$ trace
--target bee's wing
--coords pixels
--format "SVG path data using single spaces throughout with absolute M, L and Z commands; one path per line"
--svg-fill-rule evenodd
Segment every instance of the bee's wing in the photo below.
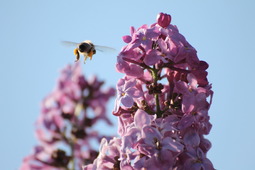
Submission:
M 95 49 L 101 52 L 114 52 L 117 50 L 111 47 L 103 46 L 99 45 L 95 45 Z
M 80 43 L 73 42 L 69 41 L 62 41 L 62 44 L 66 46 L 78 46 Z

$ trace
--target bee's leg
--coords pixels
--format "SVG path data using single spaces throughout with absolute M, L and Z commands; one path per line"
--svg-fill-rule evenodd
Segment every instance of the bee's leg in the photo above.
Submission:
M 92 50 L 91 52 L 89 52 L 88 56 L 90 59 L 91 60 L 94 53 Z
M 84 63 L 85 65 L 87 58 L 90 56 L 85 55 L 84 58 Z
M 75 62 L 79 61 L 80 56 L 79 53 L 76 55 L 76 58 Z
M 80 56 L 80 55 L 77 48 L 74 49 L 74 53 L 76 57 L 75 63 L 76 62 L 79 60 Z

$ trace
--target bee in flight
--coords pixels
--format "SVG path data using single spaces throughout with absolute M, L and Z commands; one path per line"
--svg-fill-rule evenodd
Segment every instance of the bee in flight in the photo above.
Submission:
M 80 43 L 77 43 L 68 41 L 64 41 L 62 42 L 66 45 L 76 46 L 76 48 L 74 50 L 74 54 L 76 57 L 75 63 L 76 62 L 80 59 L 80 55 L 83 55 L 84 57 L 84 63 L 86 62 L 87 58 L 90 58 L 91 61 L 93 55 L 96 54 L 96 51 L 102 51 L 100 52 L 111 51 L 115 51 L 115 49 L 110 47 L 104 46 L 94 45 L 90 40 L 86 40 Z

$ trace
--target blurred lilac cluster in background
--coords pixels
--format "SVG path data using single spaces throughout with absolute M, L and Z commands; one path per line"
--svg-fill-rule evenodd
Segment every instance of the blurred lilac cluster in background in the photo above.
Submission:
M 102 137 L 98 131 L 94 130 L 94 126 L 96 126 L 98 121 L 105 121 L 110 127 L 113 123 L 106 117 L 106 106 L 109 99 L 115 95 L 115 90 L 112 88 L 102 89 L 103 82 L 94 77 L 88 80 L 82 73 L 81 66 L 79 63 L 72 65 L 68 65 L 62 70 L 55 89 L 44 99 L 42 103 L 40 116 L 36 122 L 36 134 L 39 144 L 33 148 L 33 153 L 25 158 L 21 167 L 22 170 L 26 170 L 65 169 L 80 169 L 83 164 L 92 163 L 98 154 L 98 151 L 93 149 L 95 142 L 99 143 Z

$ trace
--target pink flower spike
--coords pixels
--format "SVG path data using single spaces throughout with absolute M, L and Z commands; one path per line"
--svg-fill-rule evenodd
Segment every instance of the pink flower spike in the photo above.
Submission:
M 159 13 L 157 17 L 157 24 L 164 28 L 168 27 L 171 21 L 171 15 L 170 15 L 163 13 Z

